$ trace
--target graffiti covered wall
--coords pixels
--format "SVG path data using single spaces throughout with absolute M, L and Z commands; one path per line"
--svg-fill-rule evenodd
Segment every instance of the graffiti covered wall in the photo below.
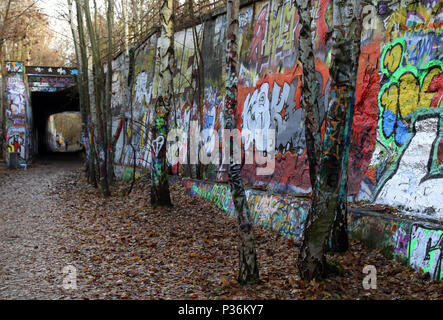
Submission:
M 25 66 L 22 62 L 5 62 L 4 90 L 5 96 L 5 116 L 6 148 L 7 146 L 6 162 L 9 167 L 11 153 L 17 153 L 19 168 L 26 168 L 29 162 L 37 151 L 38 142 L 33 120 L 33 112 L 31 100 L 31 93 L 36 92 L 58 92 L 76 85 L 76 76 L 78 72 L 76 68 Z
M 354 184 L 352 192 L 359 199 L 396 206 L 413 214 L 420 213 L 443 219 L 443 204 L 440 200 L 443 195 L 442 180 L 443 141 L 440 127 L 442 123 L 443 65 L 443 5 L 441 1 L 422 0 L 411 4 L 407 7 L 387 2 L 379 2 L 378 6 L 371 9 L 376 13 L 372 23 L 376 28 L 366 31 L 366 38 L 362 46 L 362 54 L 360 58 L 359 90 L 356 95 L 358 115 L 354 120 L 353 143 L 352 147 L 354 160 L 350 165 L 355 167 L 357 159 L 364 164 L 351 173 L 359 184 Z
M 14 153 L 18 154 L 19 167 L 26 168 L 26 161 L 28 157 L 29 131 L 28 120 L 26 114 L 28 103 L 28 95 L 27 88 L 25 85 L 25 76 L 23 63 L 15 62 L 6 62 L 6 69 L 5 87 L 6 97 L 6 139 L 7 151 L 6 162 L 9 166 L 10 154 Z
M 414 221 L 406 217 L 395 217 L 363 210 L 349 210 L 348 215 L 348 230 L 350 238 L 360 240 L 371 249 L 381 249 L 382 253 L 389 258 L 398 260 L 430 275 L 431 279 L 438 280 L 443 279 L 443 271 L 442 267 L 443 257 L 443 226 L 430 223 L 426 225 Z M 301 199 L 278 195 L 273 195 L 263 192 L 245 189 L 251 219 L 257 225 L 277 232 L 289 239 L 298 240 L 302 238 L 304 224 L 311 202 Z M 185 179 L 181 181 L 192 196 L 199 196 L 211 202 L 221 209 L 225 211 L 228 216 L 236 219 L 236 212 L 228 184 L 214 183 Z
M 287 238 L 299 239 L 302 235 L 303 229 L 303 224 L 309 208 L 309 201 L 292 200 L 276 195 L 265 195 L 262 193 L 248 189 L 246 195 L 252 221 L 259 226 L 279 232 Z M 219 208 L 223 210 L 232 218 L 236 218 L 236 212 L 229 186 L 226 184 L 208 183 L 191 180 L 183 180 L 183 183 L 193 197 L 197 195 L 212 202 Z
M 348 168 L 350 200 L 356 200 L 393 205 L 410 214 L 428 215 L 437 219 L 443 219 L 442 185 L 443 169 L 442 113 L 443 81 L 442 49 L 443 5 L 441 1 L 421 0 L 406 7 L 399 2 L 379 1 L 364 5 L 361 22 L 362 36 Z M 260 165 L 254 158 L 243 166 L 242 173 L 245 183 L 252 185 L 268 185 L 273 192 L 304 194 L 311 192 L 304 129 L 304 112 L 300 106 L 302 66 L 299 61 L 298 47 L 300 26 L 294 1 L 267 0 L 243 5 L 240 11 L 239 28 L 238 128 L 242 130 L 242 137 L 246 156 L 258 153 L 263 157 L 275 156 L 275 169 L 272 175 L 257 175 L 256 170 Z M 195 152 L 200 159 L 220 155 L 223 146 L 219 130 L 223 127 L 224 65 L 226 15 L 219 14 L 194 27 L 175 32 L 174 106 L 169 118 L 169 128 L 183 130 L 178 142 L 168 149 L 169 159 L 174 156 L 181 159 L 180 163 L 171 163 L 172 173 L 190 177 L 222 182 L 227 180 L 226 168 L 218 162 L 199 164 L 189 164 L 189 154 Z M 116 162 L 123 166 L 131 166 L 135 158 L 137 168 L 148 168 L 150 153 L 160 142 L 150 141 L 150 126 L 155 118 L 151 108 L 155 102 L 155 81 L 157 74 L 155 66 L 156 34 L 145 42 L 136 52 L 134 80 L 131 96 L 132 110 L 126 122 L 125 136 L 119 140 Z M 330 35 L 332 22 L 332 6 L 329 0 L 314 0 L 313 5 L 313 36 L 316 76 L 320 84 L 319 113 L 322 124 L 331 99 L 329 69 L 331 57 Z M 275 149 L 271 155 L 263 143 L 254 134 L 254 129 L 275 129 Z M 190 144 L 192 122 L 197 124 L 196 132 L 201 136 L 198 144 Z M 121 66 L 114 69 L 116 74 L 121 73 L 119 68 L 128 68 Z

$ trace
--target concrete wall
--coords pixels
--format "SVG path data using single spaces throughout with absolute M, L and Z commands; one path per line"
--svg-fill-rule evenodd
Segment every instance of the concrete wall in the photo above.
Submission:
M 391 259 L 396 259 L 418 270 L 422 269 L 424 273 L 429 272 L 431 279 L 439 280 L 443 279 L 443 225 L 437 221 L 426 220 L 418 221 L 404 215 L 384 214 L 362 209 L 350 209 L 348 215 L 348 233 L 351 239 L 359 239 L 371 249 L 381 249 L 384 255 Z M 311 202 L 288 196 L 271 194 L 261 191 L 247 189 L 246 194 L 251 218 L 254 223 L 264 228 L 278 232 L 287 238 L 297 240 L 302 238 L 304 224 Z M 210 201 L 226 212 L 229 217 L 236 218 L 236 213 L 231 194 L 229 185 L 221 183 L 215 183 L 184 179 L 183 184 L 192 196 L 199 196 Z
M 393 205 L 413 215 L 424 215 L 443 220 L 442 188 L 443 158 L 442 124 L 443 68 L 442 56 L 443 6 L 441 1 L 421 0 L 407 8 L 399 2 L 382 1 L 364 7 L 361 47 L 350 150 L 349 173 L 349 199 Z M 275 170 L 272 175 L 256 175 L 257 164 L 244 165 L 242 173 L 245 182 L 252 185 L 267 185 L 276 192 L 300 194 L 311 192 L 304 134 L 304 113 L 300 106 L 302 69 L 298 59 L 298 40 L 300 27 L 293 1 L 268 0 L 245 5 L 240 10 L 238 113 L 241 129 L 276 129 Z M 174 81 L 176 101 L 170 116 L 170 129 L 181 128 L 185 130 L 177 150 L 170 150 L 170 154 L 178 153 L 184 160 L 191 150 L 205 156 L 218 155 L 221 148 L 205 129 L 223 129 L 224 55 L 226 16 L 222 14 L 211 18 L 200 25 L 177 32 L 175 38 L 176 67 Z M 135 52 L 135 67 L 134 84 L 131 90 L 132 108 L 128 109 L 124 130 L 118 142 L 116 161 L 118 175 L 127 177 L 134 160 L 139 169 L 148 168 L 152 150 L 160 141 L 151 142 L 149 126 L 156 119 L 152 109 L 156 99 L 156 80 L 155 60 L 157 45 L 157 35 L 153 35 Z M 317 78 L 321 83 L 320 110 L 322 121 L 329 104 L 330 88 L 329 74 L 330 54 L 329 32 L 331 27 L 331 5 L 329 0 L 314 0 L 315 29 L 314 37 Z M 114 62 L 114 100 L 122 103 L 125 94 L 124 75 L 128 68 L 120 55 Z M 203 165 L 202 178 L 217 181 L 226 181 L 225 168 L 218 164 Z M 179 164 L 172 167 L 174 173 L 196 178 L 197 166 Z M 191 146 L 189 126 L 195 120 L 203 136 L 199 145 Z M 254 147 L 260 151 L 265 147 L 253 142 L 253 136 L 243 135 L 244 142 L 249 152 Z M 194 38 L 202 50 L 204 63 L 200 64 Z M 199 85 L 203 91 L 201 109 L 199 102 Z M 203 78 L 198 77 L 198 69 L 203 70 Z
M 9 153 L 18 153 L 19 168 L 26 168 L 26 162 L 29 156 L 29 147 L 30 143 L 29 132 L 29 116 L 27 116 L 27 111 L 29 111 L 29 93 L 25 84 L 25 76 L 23 63 L 17 62 L 6 62 L 5 93 L 6 102 L 5 106 L 6 114 L 6 147 L 7 145 L 6 162 L 9 167 L 10 158 Z

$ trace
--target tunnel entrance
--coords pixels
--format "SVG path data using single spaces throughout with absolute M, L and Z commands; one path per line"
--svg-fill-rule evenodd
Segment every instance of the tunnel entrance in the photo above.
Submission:
M 49 142 L 50 140 L 48 126 L 50 116 L 66 112 L 79 112 L 79 100 L 77 86 L 72 86 L 61 91 L 51 92 L 40 92 L 42 91 L 31 92 L 31 101 L 33 126 L 32 135 L 34 140 L 33 143 L 34 148 L 33 153 L 37 156 L 44 156 L 59 151 L 69 151 L 68 149 L 64 150 L 56 150 L 50 147 Z M 74 144 L 77 141 L 73 141 Z

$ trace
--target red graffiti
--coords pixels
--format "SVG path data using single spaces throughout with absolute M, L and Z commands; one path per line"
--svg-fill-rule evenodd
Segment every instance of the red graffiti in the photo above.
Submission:
M 263 40 L 264 40 L 267 28 L 267 20 L 268 10 L 269 4 L 268 3 L 263 6 L 258 15 L 257 18 L 254 30 L 250 51 L 247 59 L 255 63 L 262 61 L 261 60 L 262 53 L 263 47 Z
M 375 147 L 378 115 L 377 98 L 379 90 L 380 76 L 378 71 L 379 67 L 380 41 L 381 40 L 377 39 L 369 44 L 361 48 L 361 52 L 357 80 L 356 97 L 350 149 L 348 175 L 349 190 L 348 195 L 355 195 L 359 192 L 362 179 L 365 174 L 370 178 L 375 179 L 375 172 L 370 170 L 367 172 Z
M 435 75 L 429 84 L 427 92 L 436 92 L 432 100 L 430 107 L 439 108 L 441 105 L 443 101 L 443 73 L 440 74 L 436 75 Z
M 329 36 L 328 30 L 329 31 L 328 25 L 326 23 L 325 18 L 325 14 L 327 10 L 330 0 L 319 0 L 315 16 L 314 15 L 314 20 L 316 27 L 317 31 L 316 34 L 315 43 L 317 48 L 321 48 L 325 46 Z
M 309 175 L 309 166 L 306 149 L 303 154 L 298 155 L 287 152 L 284 155 L 278 154 L 275 159 L 275 169 L 273 175 L 267 175 L 257 176 L 256 173 L 258 165 L 244 165 L 242 172 L 242 176 L 245 182 L 251 184 L 255 184 L 259 181 L 265 184 L 269 184 L 272 188 L 276 188 L 283 192 L 290 191 L 294 188 L 297 188 L 307 190 L 311 187 Z
M 246 183 L 256 184 L 258 183 L 268 183 L 280 190 L 292 191 L 294 188 L 306 190 L 310 189 L 309 167 L 306 150 L 301 154 L 294 154 L 288 151 L 284 153 L 277 154 L 275 158 L 275 169 L 273 174 L 268 176 L 256 175 L 258 164 L 245 164 L 242 170 L 242 175 Z M 256 87 L 246 87 L 240 84 L 238 92 L 238 100 L 239 104 L 237 117 L 240 119 L 244 108 L 244 104 L 247 96 L 265 83 L 269 85 L 269 94 L 268 98 L 271 100 L 273 88 L 275 84 L 281 87 L 286 83 L 288 84 L 292 83 L 294 79 L 298 78 L 299 80 L 293 97 L 288 97 L 288 99 L 293 99 L 296 104 L 297 110 L 300 106 L 302 65 L 298 62 L 294 67 L 286 69 L 284 73 L 279 73 L 267 74 L 257 82 Z M 326 64 L 320 60 L 316 60 L 315 68 L 321 75 L 323 85 L 321 89 L 321 94 L 324 95 L 330 77 L 328 68 Z M 284 118 L 287 110 L 282 108 L 281 117 Z

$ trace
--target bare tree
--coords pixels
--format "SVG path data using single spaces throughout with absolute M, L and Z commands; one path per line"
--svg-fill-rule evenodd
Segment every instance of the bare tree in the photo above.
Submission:
M 330 270 L 326 261 L 325 254 L 328 249 L 328 241 L 334 221 L 341 214 L 346 214 L 346 198 L 343 204 L 339 206 L 339 197 L 341 184 L 346 180 L 342 173 L 344 163 L 343 158 L 345 149 L 343 140 L 346 126 L 350 123 L 353 106 L 353 99 L 355 92 L 357 67 L 360 47 L 360 30 L 358 23 L 360 16 L 360 5 L 351 0 L 333 0 L 332 65 L 330 69 L 332 94 L 333 98 L 326 119 L 326 129 L 317 177 L 313 192 L 311 207 L 305 223 L 303 241 L 298 260 L 298 266 L 301 278 L 309 280 L 321 277 Z
M 173 81 L 172 72 L 174 57 L 174 25 L 173 16 L 174 0 L 162 0 L 161 11 L 161 29 L 160 46 L 158 50 L 158 57 L 157 61 L 159 64 L 157 100 L 155 106 L 156 117 L 155 122 L 152 128 L 152 146 L 151 189 L 151 204 L 154 206 L 172 206 L 169 189 L 167 172 L 166 151 L 166 142 L 168 131 L 168 121 L 169 115 L 173 101 Z
M 90 9 L 89 0 L 84 0 L 83 4 L 84 6 L 84 14 L 88 31 L 89 38 L 89 42 L 91 49 L 93 61 L 94 75 L 93 82 L 94 80 L 94 88 L 95 108 L 98 126 L 98 147 L 99 151 L 98 156 L 100 178 L 100 182 L 103 194 L 106 197 L 110 195 L 107 173 L 107 135 L 104 111 L 105 100 L 104 79 L 105 79 L 103 67 L 103 60 L 100 54 L 100 47 L 98 35 L 97 18 L 97 9 L 95 5 L 94 10 L 95 8 L 94 14 L 95 20 L 93 25 Z
M 107 170 L 107 174 L 108 184 L 112 184 L 114 175 L 113 160 L 112 135 L 112 125 L 113 121 L 111 111 L 112 87 L 112 75 L 113 71 L 112 69 L 113 47 L 113 35 L 112 31 L 113 27 L 114 7 L 114 0 L 107 0 L 107 35 L 108 39 L 107 44 L 107 57 L 106 61 L 107 69 L 106 75 L 105 94 L 105 114 L 104 118 L 107 125 L 106 137 L 107 145 L 106 152 Z
M 238 279 L 239 283 L 244 284 L 255 283 L 259 281 L 259 273 L 256 254 L 254 234 L 250 219 L 247 201 L 241 175 L 241 164 L 235 162 L 232 155 L 230 157 L 229 174 L 229 178 L 231 186 L 231 192 L 237 213 L 240 235 L 240 243 L 238 247 L 239 253 L 239 268 Z M 225 129 L 232 130 L 236 129 L 237 125 L 236 113 L 237 105 L 237 101 L 238 61 L 238 30 L 239 0 L 227 0 L 227 25 L 226 48 L 226 83 L 224 113 Z M 232 147 L 233 151 L 233 155 L 238 155 L 241 149 L 238 142 L 234 137 Z

